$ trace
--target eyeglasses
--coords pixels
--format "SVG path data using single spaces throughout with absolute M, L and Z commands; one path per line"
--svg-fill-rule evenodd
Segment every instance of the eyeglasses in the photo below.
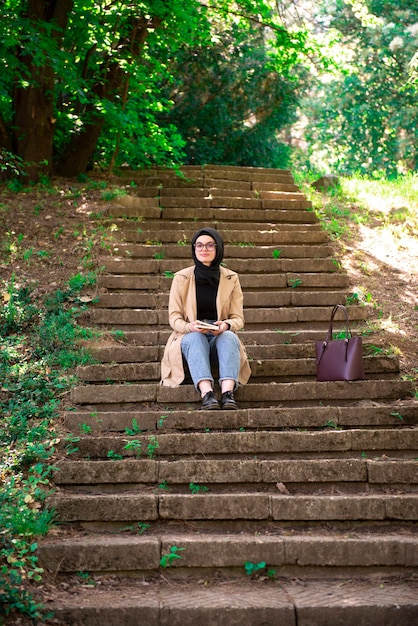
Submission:
M 211 242 L 204 244 L 200 242 L 194 244 L 195 250 L 200 251 L 201 251 L 204 249 L 211 251 L 215 250 L 215 249 L 217 245 L 216 243 Z

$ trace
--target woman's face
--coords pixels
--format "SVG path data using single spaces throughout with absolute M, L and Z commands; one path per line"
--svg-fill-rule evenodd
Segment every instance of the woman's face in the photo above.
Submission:
M 210 266 L 216 255 L 216 244 L 213 238 L 208 235 L 204 234 L 199 236 L 194 245 L 196 257 L 203 265 Z

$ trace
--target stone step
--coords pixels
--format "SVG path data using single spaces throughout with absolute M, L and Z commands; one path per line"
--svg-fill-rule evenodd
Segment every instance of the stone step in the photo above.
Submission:
M 412 534 L 378 533 L 367 536 L 347 537 L 346 533 L 329 532 L 325 535 L 321 534 L 263 535 L 256 536 L 244 533 L 228 535 L 202 532 L 195 534 L 170 533 L 159 536 L 73 535 L 63 539 L 49 539 L 41 541 L 38 551 L 40 566 L 52 572 L 85 572 L 156 573 L 160 571 L 160 560 L 171 553 L 173 546 L 177 546 L 179 558 L 173 559 L 169 569 L 187 572 L 188 579 L 193 576 L 202 577 L 202 570 L 221 570 L 245 577 L 245 562 L 259 563 L 264 561 L 271 568 L 280 568 L 280 576 L 324 575 L 333 576 L 343 573 L 344 577 L 369 573 L 411 573 L 416 571 L 418 563 L 418 537 Z
M 281 289 L 292 289 L 295 293 L 320 289 L 328 291 L 338 289 L 344 290 L 345 299 L 349 288 L 349 276 L 342 273 L 322 273 L 304 273 L 303 278 L 297 273 L 267 274 L 244 274 L 239 278 L 245 296 L 246 290 L 266 290 L 271 291 Z M 159 274 L 150 275 L 146 274 L 121 274 L 116 271 L 114 275 L 100 276 L 97 285 L 110 289 L 129 289 L 163 291 L 169 291 L 173 274 L 172 270 Z
M 272 308 L 249 308 L 245 310 L 245 322 L 247 328 L 256 327 L 268 327 L 278 324 L 290 328 L 302 327 L 308 323 L 312 328 L 315 324 L 327 329 L 332 307 L 286 306 Z M 118 309 L 93 308 L 89 314 L 89 323 L 108 326 L 112 328 L 120 328 L 126 325 L 131 326 L 143 325 L 150 326 L 157 325 L 168 326 L 168 309 L 128 309 L 124 308 Z M 367 307 L 350 307 L 350 318 L 353 323 L 368 319 L 369 312 Z M 340 325 L 334 329 L 337 331 Z
M 235 394 L 241 406 L 262 406 L 281 405 L 314 406 L 321 402 L 326 404 L 351 403 L 368 400 L 376 401 L 406 398 L 414 396 L 414 388 L 411 381 L 401 380 L 365 380 L 361 381 L 316 382 L 312 381 L 281 383 L 271 383 L 248 384 L 239 388 Z M 182 404 L 189 405 L 191 409 L 201 400 L 193 385 L 182 385 L 176 389 L 153 384 L 133 384 L 81 385 L 73 389 L 70 395 L 71 401 L 75 404 L 103 405 L 101 409 L 105 409 L 106 405 L 157 402 L 168 409 Z
M 332 257 L 333 253 L 332 247 L 323 244 L 319 245 L 315 245 L 295 246 L 289 245 L 282 247 L 278 251 L 277 246 L 269 245 L 257 246 L 255 245 L 237 244 L 235 245 L 226 245 L 224 258 L 226 263 L 231 263 L 238 259 L 263 259 L 267 258 L 271 261 L 279 257 L 280 259 L 313 258 L 311 259 Z M 191 244 L 146 244 L 148 243 L 139 244 L 118 242 L 110 246 L 111 253 L 115 256 L 125 258 L 145 259 L 154 258 L 157 254 L 164 258 L 177 259 L 187 259 L 190 263 L 191 255 Z
M 76 373 L 80 381 L 98 382 L 115 381 L 160 381 L 160 358 L 145 362 L 136 362 L 119 364 L 115 363 L 109 364 L 96 364 L 78 367 Z M 251 380 L 260 378 L 291 381 L 295 376 L 300 380 L 309 377 L 316 377 L 316 358 L 290 359 L 281 358 L 275 359 L 260 356 L 255 360 L 251 360 Z M 384 374 L 393 376 L 399 372 L 399 361 L 398 357 L 369 356 L 364 358 L 364 369 L 366 376 L 382 377 Z M 252 357 L 252 352 L 250 348 L 247 353 Z
M 150 583 L 142 579 L 132 579 L 114 580 L 107 584 L 104 579 L 98 587 L 92 577 L 92 585 L 81 585 L 78 580 L 73 587 L 61 588 L 47 607 L 60 620 L 68 626 L 146 626 L 196 626 L 196 624 L 224 626 L 280 626 L 370 626 L 375 623 L 384 626 L 411 626 L 418 622 L 418 608 L 416 598 L 416 582 L 405 580 L 359 580 L 292 581 L 284 578 L 279 581 L 247 578 L 239 583 L 228 580 L 220 581 L 188 581 L 186 586 L 182 580 L 174 581 L 170 575 L 170 581 L 164 579 Z
M 333 522 L 346 521 L 367 522 L 415 522 L 418 509 L 418 494 L 410 495 L 391 495 L 379 493 L 372 495 L 353 495 L 327 496 L 322 495 L 304 496 L 295 495 L 289 496 L 254 493 L 243 492 L 239 493 L 211 494 L 140 494 L 134 493 L 102 494 L 68 494 L 51 497 L 49 505 L 58 513 L 61 523 L 106 522 L 134 523 L 154 521 L 209 520 L 223 522 L 241 520 L 263 520 L 275 522 L 306 522 L 307 528 L 310 522 Z
M 289 481 L 301 471 L 310 474 L 314 466 L 311 456 L 335 454 L 339 459 L 331 463 L 331 473 L 336 481 L 349 479 L 339 477 L 338 462 L 342 471 L 354 472 L 357 480 L 365 480 L 366 467 L 362 460 L 349 458 L 361 454 L 393 454 L 397 452 L 416 455 L 418 450 L 418 428 L 399 428 L 395 430 L 366 429 L 319 432 L 279 432 L 219 433 L 158 434 L 157 438 L 153 435 L 137 435 L 133 437 L 135 444 L 127 447 L 132 438 L 116 434 L 85 436 L 77 437 L 77 455 L 84 457 L 107 458 L 109 450 L 127 457 L 149 454 L 160 457 L 183 458 L 179 461 L 159 464 L 160 472 L 171 471 L 169 482 L 207 481 L 212 482 L 233 482 L 234 473 L 239 472 L 242 478 L 246 470 L 262 483 L 283 480 Z M 269 460 L 269 456 L 274 455 L 276 459 L 288 455 L 305 458 L 297 459 L 301 469 L 293 468 L 287 473 L 287 460 L 278 465 L 276 460 Z M 266 455 L 261 465 L 253 460 L 246 462 L 239 459 L 240 455 Z M 200 454 L 222 458 L 222 461 L 201 461 Z M 231 455 L 236 457 L 235 464 L 222 457 Z M 189 456 L 197 456 L 195 460 L 184 460 Z
M 290 354 L 295 358 L 300 354 L 299 350 L 306 350 L 305 344 L 310 344 L 311 349 L 314 341 L 322 341 L 325 337 L 327 326 L 320 328 L 302 328 L 296 331 L 279 328 L 269 329 L 247 329 L 239 335 L 246 347 L 269 346 L 272 350 L 283 348 L 287 350 L 295 350 Z M 172 331 L 168 326 L 160 329 L 143 327 L 135 330 L 116 331 L 112 330 L 104 331 L 97 339 L 80 341 L 80 344 L 93 350 L 101 348 L 122 347 L 157 347 L 163 349 Z M 368 343 L 380 350 L 381 342 L 376 336 L 376 343 L 373 342 L 373 334 L 370 338 L 364 341 L 365 350 L 369 350 Z M 339 330 L 340 326 L 336 325 L 335 330 Z M 288 357 L 289 353 L 284 353 Z
M 319 225 L 318 219 L 311 209 L 311 202 L 306 200 L 266 199 L 262 200 L 239 198 L 196 199 L 192 198 L 183 198 L 165 199 L 164 206 L 160 206 L 158 199 L 148 198 L 137 198 L 133 196 L 127 196 L 119 199 L 117 205 L 109 207 L 105 213 L 110 218 L 127 218 L 133 220 L 139 220 L 146 219 L 179 221 L 186 220 L 204 220 L 206 224 L 210 221 L 224 222 L 231 221 L 259 222 L 275 224 L 282 223 L 282 224 L 307 225 L 314 224 Z
M 253 245 L 257 244 L 264 245 L 287 245 L 324 244 L 329 242 L 327 234 L 312 225 L 312 229 L 304 228 L 297 228 L 291 229 L 290 225 L 286 224 L 286 229 L 280 230 L 267 223 L 264 231 L 260 224 L 253 229 L 249 223 L 245 229 L 245 224 L 240 224 L 240 230 L 234 225 L 228 231 L 227 242 L 235 245 L 246 244 Z M 168 228 L 163 228 L 163 225 L 145 229 L 126 222 L 122 223 L 115 223 L 117 229 L 111 240 L 121 238 L 126 242 L 136 242 L 148 244 L 173 243 L 180 245 L 185 245 L 199 228 L 205 227 L 208 223 L 195 224 L 187 229 L 179 229 L 171 222 L 167 222 Z M 221 231 L 222 236 L 227 231 Z
M 163 355 L 164 345 L 121 345 L 116 342 L 104 341 L 98 345 L 92 346 L 89 351 L 94 358 L 101 363 L 110 363 L 114 364 L 121 363 L 137 364 L 147 362 L 160 361 Z M 284 343 L 255 345 L 243 335 L 242 338 L 248 354 L 254 366 L 256 360 L 269 360 L 282 359 L 288 361 L 315 358 L 315 348 L 313 343 L 302 343 L 296 344 Z M 388 370 L 397 371 L 399 364 L 399 356 L 381 353 L 374 354 L 375 345 L 368 343 L 363 343 L 364 358 L 367 360 L 365 368 L 369 367 L 372 360 L 376 363 L 387 362 Z
M 154 196 L 160 198 L 160 203 L 164 206 L 164 198 L 192 197 L 197 199 L 202 198 L 225 197 L 265 199 L 306 200 L 306 196 L 296 188 L 295 190 L 295 185 L 287 183 L 264 183 L 260 190 L 250 183 L 241 182 L 234 185 L 229 181 L 225 187 L 219 185 L 219 181 L 212 180 L 213 185 L 208 185 L 200 187 L 168 187 L 154 188 Z M 130 194 L 143 196 L 143 188 L 130 190 Z
M 276 273 L 337 273 L 337 268 L 334 260 L 321 258 L 308 258 L 284 259 L 279 258 L 275 259 L 235 259 L 229 263 L 224 263 L 228 268 L 241 274 L 256 273 L 270 274 L 272 271 Z M 105 258 L 99 258 L 99 263 L 105 272 L 110 273 L 160 274 L 179 271 L 185 267 L 184 259 L 129 259 L 122 257 Z M 303 278 L 299 283 L 303 285 Z
M 66 428 L 79 436 L 83 432 L 83 428 L 93 433 L 121 432 L 126 434 L 126 429 L 132 429 L 134 424 L 141 431 L 151 431 L 155 433 L 170 431 L 220 431 L 225 432 L 237 430 L 248 431 L 260 430 L 307 429 L 382 428 L 418 425 L 418 407 L 409 403 L 395 402 L 383 405 L 373 401 L 365 401 L 358 406 L 331 406 L 299 407 L 249 408 L 227 413 L 223 411 L 204 411 L 149 409 L 138 410 L 138 408 L 125 411 L 108 411 L 98 412 L 87 410 L 67 411 L 62 415 Z
M 332 307 L 336 304 L 345 304 L 347 297 L 342 291 L 319 292 L 315 291 L 297 291 L 297 289 L 292 289 L 288 291 L 274 291 L 254 292 L 246 291 L 244 295 L 245 309 L 260 307 L 313 306 Z M 149 309 L 160 309 L 168 307 L 169 295 L 168 291 L 161 293 L 145 293 L 134 288 L 129 290 L 122 287 L 120 291 L 114 291 L 107 293 L 99 293 L 98 301 L 91 304 L 96 308 L 106 308 L 111 309 L 115 308 L 138 309 L 144 308 Z M 126 285 L 126 275 L 122 277 L 122 285 Z M 340 324 L 340 320 L 336 320 L 336 327 Z

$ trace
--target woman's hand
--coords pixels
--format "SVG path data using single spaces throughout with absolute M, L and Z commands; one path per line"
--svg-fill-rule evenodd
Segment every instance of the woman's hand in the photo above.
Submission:
M 219 320 L 214 323 L 219 326 L 219 330 L 217 331 L 212 331 L 213 334 L 217 336 L 218 335 L 226 331 L 227 330 L 229 330 L 229 324 L 221 320 Z
M 218 326 L 220 330 L 210 330 L 199 327 L 199 321 L 195 320 L 188 324 L 188 332 L 199 332 L 203 334 L 211 333 L 216 336 L 217 336 L 229 329 L 229 325 L 225 322 L 221 320 L 219 320 L 213 323 Z

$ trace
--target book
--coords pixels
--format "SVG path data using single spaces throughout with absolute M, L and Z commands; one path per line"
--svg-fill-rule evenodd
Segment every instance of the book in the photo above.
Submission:
M 201 329 L 214 330 L 219 330 L 219 326 L 214 324 L 209 323 L 202 321 L 197 320 L 197 324 Z

